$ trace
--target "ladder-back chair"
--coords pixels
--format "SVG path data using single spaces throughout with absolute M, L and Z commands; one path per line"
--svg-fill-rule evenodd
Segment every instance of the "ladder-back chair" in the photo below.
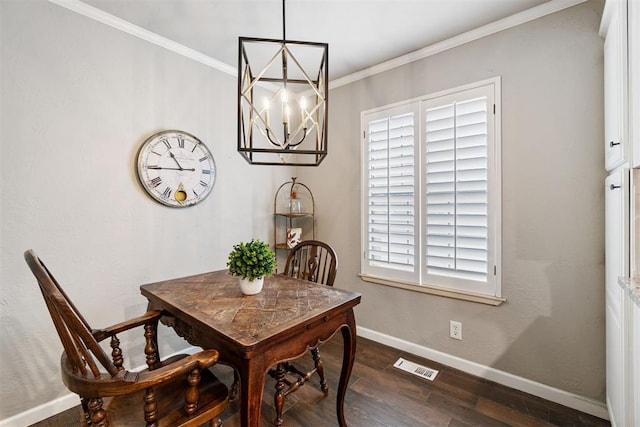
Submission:
M 307 240 L 301 242 L 293 248 L 288 257 L 285 266 L 284 275 L 301 279 L 329 286 L 333 286 L 335 279 L 338 265 L 338 261 L 336 253 L 331 246 L 323 242 L 315 240 Z M 269 374 L 278 381 L 277 388 L 284 388 L 281 384 L 289 388 L 276 393 L 274 400 L 276 411 L 276 425 L 282 425 L 282 413 L 286 396 L 296 391 L 317 373 L 320 380 L 320 388 L 326 397 L 328 393 L 328 386 L 324 376 L 324 368 L 320 358 L 319 345 L 311 348 L 314 367 L 310 372 L 304 372 L 297 368 L 290 362 L 279 363 L 276 368 L 270 370 Z M 290 373 L 295 377 L 293 381 L 286 378 Z
M 31 249 L 24 253 L 25 260 L 36 278 L 55 327 L 64 348 L 61 360 L 62 380 L 69 390 L 79 395 L 87 425 L 101 426 L 199 426 L 206 422 L 215 427 L 222 425 L 219 416 L 228 405 L 228 389 L 208 370 L 218 361 L 218 350 L 204 350 L 192 355 L 179 355 L 160 361 L 156 332 L 159 320 L 163 313 L 159 311 L 149 311 L 141 316 L 104 329 L 93 329 L 70 300 L 57 281 Z M 141 371 L 129 371 L 123 366 L 124 357 L 117 334 L 139 327 L 145 341 L 144 350 L 147 368 Z M 104 350 L 99 343 L 108 338 L 111 349 L 111 357 Z

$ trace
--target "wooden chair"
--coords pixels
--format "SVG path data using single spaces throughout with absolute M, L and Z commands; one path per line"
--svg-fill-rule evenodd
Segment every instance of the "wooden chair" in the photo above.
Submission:
M 337 271 L 338 261 L 335 251 L 326 243 L 314 240 L 309 240 L 301 242 L 293 248 L 287 259 L 284 272 L 285 275 L 333 287 Z M 310 349 L 314 364 L 313 370 L 306 372 L 301 371 L 290 362 L 279 363 L 275 369 L 271 369 L 269 373 L 276 381 L 276 393 L 274 399 L 277 417 L 275 422 L 278 426 L 282 425 L 282 412 L 286 396 L 296 391 L 317 373 L 320 380 L 320 388 L 326 398 L 328 394 L 328 388 L 321 359 L 320 359 L 319 345 Z M 294 376 L 293 382 L 285 377 L 290 373 Z
M 208 421 L 214 427 L 221 426 L 219 416 L 228 405 L 228 389 L 207 369 L 218 362 L 217 350 L 204 350 L 192 355 L 179 355 L 160 361 L 156 335 L 158 322 L 163 313 L 158 311 L 149 311 L 141 316 L 104 329 L 92 329 L 45 266 L 31 249 L 23 254 L 26 261 L 36 278 L 53 322 L 64 348 L 61 359 L 62 380 L 69 390 L 79 395 L 87 425 L 96 426 L 199 426 Z M 147 368 L 137 373 L 123 368 L 124 357 L 117 334 L 139 327 L 145 339 L 144 350 Z M 99 342 L 109 338 L 111 357 L 104 351 Z

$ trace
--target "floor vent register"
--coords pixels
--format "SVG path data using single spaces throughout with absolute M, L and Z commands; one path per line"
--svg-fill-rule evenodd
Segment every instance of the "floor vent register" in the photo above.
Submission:
M 400 358 L 395 362 L 394 367 L 431 381 L 435 379 L 439 371 L 420 365 L 402 358 Z

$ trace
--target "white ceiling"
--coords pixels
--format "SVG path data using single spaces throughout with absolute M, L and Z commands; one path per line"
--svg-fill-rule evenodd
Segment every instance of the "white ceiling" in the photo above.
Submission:
M 545 3 L 568 3 L 565 0 L 455 0 L 286 0 L 286 39 L 329 43 L 329 59 L 330 81 L 431 45 Z M 87 4 L 236 68 L 239 36 L 282 39 L 282 0 L 82 0 Z

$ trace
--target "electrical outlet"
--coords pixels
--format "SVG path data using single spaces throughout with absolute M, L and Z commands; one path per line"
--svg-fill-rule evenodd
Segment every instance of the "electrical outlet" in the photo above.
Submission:
M 454 339 L 462 340 L 462 323 L 458 321 L 450 320 L 450 337 Z

